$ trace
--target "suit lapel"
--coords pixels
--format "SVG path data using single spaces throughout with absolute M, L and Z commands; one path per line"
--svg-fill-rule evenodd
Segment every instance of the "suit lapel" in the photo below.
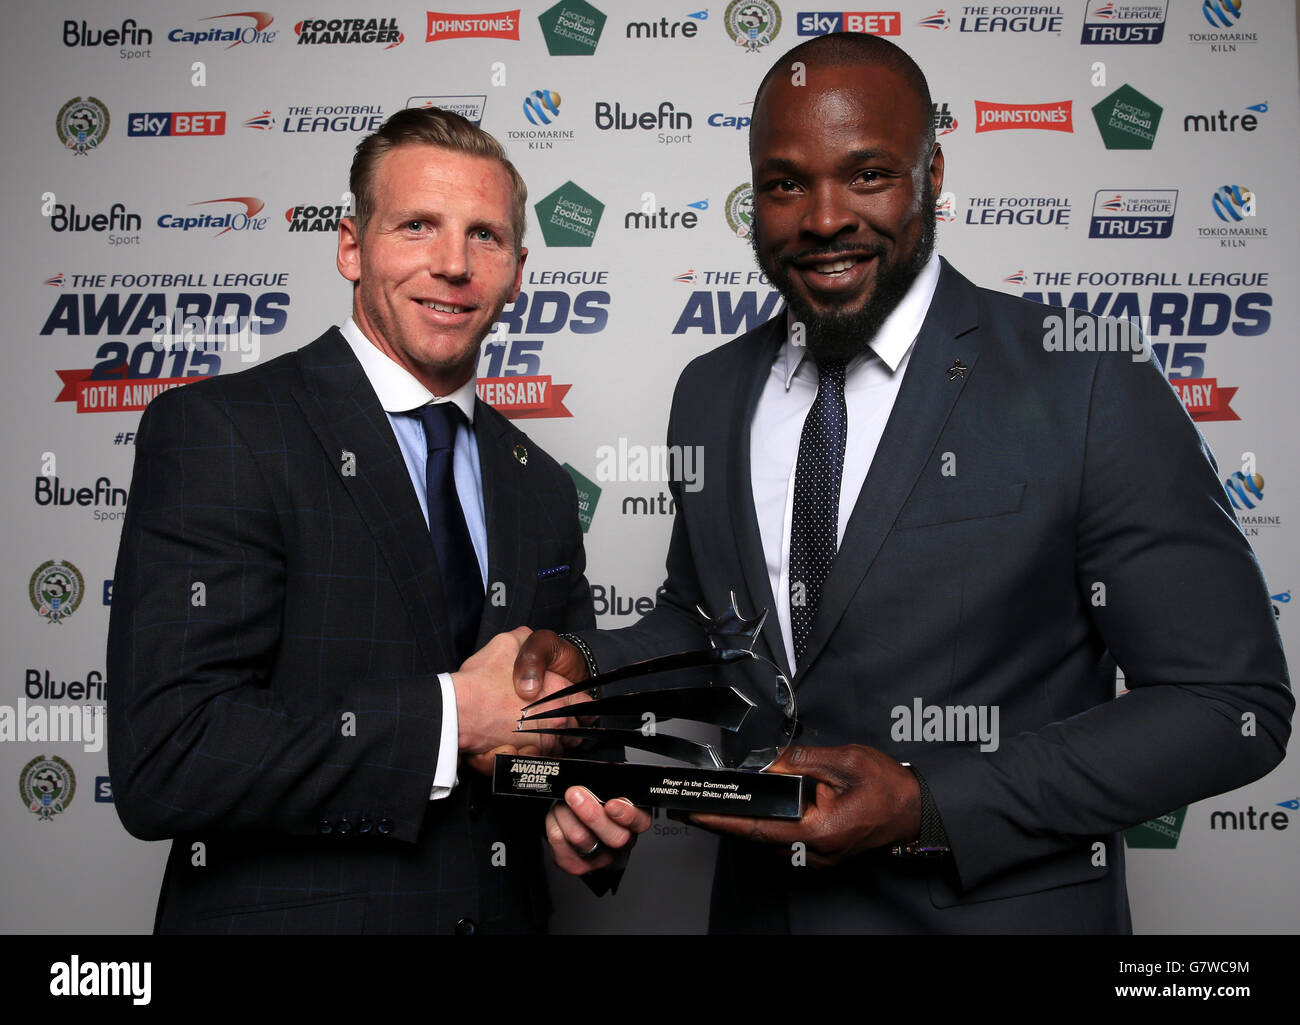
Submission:
M 747 592 L 743 597 L 749 602 L 739 610 L 746 615 L 753 616 L 761 609 L 769 610 L 761 635 L 768 648 L 767 656 L 789 674 L 784 643 L 781 634 L 753 499 L 751 468 L 751 424 L 754 413 L 777 352 L 784 340 L 786 320 L 784 312 L 765 324 L 751 350 L 742 354 L 742 368 L 737 380 L 733 408 L 726 425 L 731 434 L 726 440 L 727 466 L 725 503 L 730 513 L 730 524 Z M 711 615 L 720 615 L 721 609 L 707 609 Z
M 385 560 L 395 587 L 404 597 L 414 635 L 428 665 L 438 672 L 459 668 L 446 615 L 439 567 L 412 481 L 385 412 L 348 343 L 336 329 L 332 329 L 301 351 L 303 385 L 293 388 L 293 397 L 325 451 L 332 472 L 337 474 Z M 349 473 L 345 453 L 352 456 Z
M 804 679 L 863 581 L 901 509 L 934 450 L 946 420 L 970 376 L 978 357 L 975 329 L 977 321 L 974 286 L 943 261 L 940 280 L 912 352 L 903 381 L 865 481 L 846 528 L 841 546 L 825 583 L 817 615 L 810 634 L 806 658 L 797 683 Z M 950 369 L 959 358 L 966 369 L 964 374 L 951 374 Z
M 510 609 L 531 609 L 537 585 L 538 555 L 536 531 L 525 528 L 525 511 L 523 507 L 523 488 L 529 468 L 527 446 L 504 418 L 481 400 L 476 400 L 475 425 L 482 476 L 489 559 L 488 581 L 479 635 L 479 647 L 495 634 L 508 628 Z

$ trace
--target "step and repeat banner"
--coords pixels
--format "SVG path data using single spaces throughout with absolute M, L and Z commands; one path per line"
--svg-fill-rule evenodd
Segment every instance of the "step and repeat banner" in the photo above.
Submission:
M 133 840 L 115 816 L 104 745 L 105 639 L 140 410 L 160 391 L 243 369 L 303 345 L 350 312 L 350 287 L 335 271 L 335 242 L 354 145 L 400 107 L 432 104 L 460 111 L 503 141 L 530 187 L 524 290 L 481 350 L 479 392 L 569 468 L 578 486 L 596 607 L 603 627 L 627 626 L 654 602 L 674 511 L 662 447 L 673 383 L 688 360 L 775 315 L 782 301 L 751 259 L 747 137 L 755 86 L 774 59 L 801 39 L 836 30 L 883 34 L 909 50 L 928 74 L 947 171 L 939 206 L 938 250 L 977 284 L 1142 323 L 1188 411 L 1211 444 L 1242 526 L 1260 557 L 1287 650 L 1300 654 L 1300 558 L 1300 463 L 1295 446 L 1297 218 L 1292 198 L 1298 146 L 1296 12 L 1293 4 L 1260 0 L 1086 0 L 1028 4 L 878 3 L 870 10 L 819 10 L 816 0 L 649 3 L 574 0 L 513 6 L 467 0 L 436 10 L 410 1 L 300 0 L 237 13 L 215 1 L 11 4 L 4 17 L 4 301 L 7 360 L 0 595 L 0 928 L 5 932 L 147 932 L 168 845 Z M 1300 926 L 1300 770 L 1294 756 L 1262 781 L 1130 829 L 1126 870 L 1138 932 L 1295 932 Z M 700 830 L 660 817 L 640 844 L 619 896 L 598 901 L 573 879 L 555 879 L 556 931 L 697 932 L 705 925 L 714 843 Z

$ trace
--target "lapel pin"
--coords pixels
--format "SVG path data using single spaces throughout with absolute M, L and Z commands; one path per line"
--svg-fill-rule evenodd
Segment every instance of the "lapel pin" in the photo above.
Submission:
M 957 378 L 964 378 L 968 368 L 964 365 L 960 359 L 956 359 L 951 367 L 948 368 L 949 380 L 953 380 Z
M 526 466 L 528 461 L 528 453 L 526 447 L 521 444 L 516 444 L 513 449 L 513 455 L 517 462 L 522 466 Z

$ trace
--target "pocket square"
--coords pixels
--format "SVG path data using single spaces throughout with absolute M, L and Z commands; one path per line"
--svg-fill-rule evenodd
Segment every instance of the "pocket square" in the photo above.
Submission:
M 567 564 L 544 569 L 539 569 L 537 575 L 539 579 L 543 579 L 568 573 L 572 566 Z

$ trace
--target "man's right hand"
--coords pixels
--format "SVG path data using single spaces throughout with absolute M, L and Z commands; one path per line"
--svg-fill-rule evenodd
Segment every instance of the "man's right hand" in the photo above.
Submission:
M 546 755 L 561 753 L 561 738 L 544 734 L 519 734 L 515 729 L 522 714 L 522 702 L 508 684 L 512 668 L 530 631 L 528 627 L 519 627 L 509 633 L 498 634 L 464 663 L 459 671 L 451 674 L 457 705 L 459 751 L 479 769 L 477 756 L 504 749 L 515 750 L 523 741 Z M 567 680 L 542 668 L 539 673 L 542 688 L 534 688 L 534 692 L 551 693 L 567 685 Z M 542 723 L 548 727 L 567 727 L 576 725 L 573 719 L 556 719 Z
M 585 660 L 578 648 L 550 630 L 536 630 L 523 641 L 514 663 L 514 687 L 519 698 L 526 703 L 534 701 L 540 696 L 548 673 L 558 675 L 573 683 L 586 680 L 589 676 Z

